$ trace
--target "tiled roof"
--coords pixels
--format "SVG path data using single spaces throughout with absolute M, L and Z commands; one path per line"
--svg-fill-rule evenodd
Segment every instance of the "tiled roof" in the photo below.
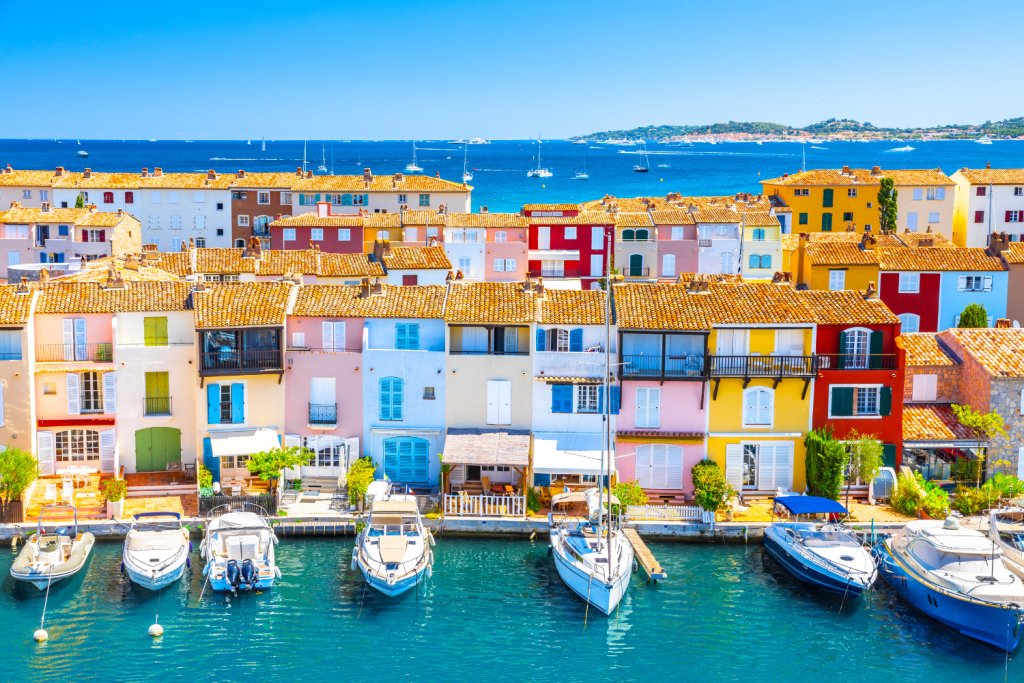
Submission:
M 616 320 L 620 329 L 707 330 L 711 328 L 704 307 L 693 302 L 698 295 L 688 294 L 685 287 L 679 285 L 657 284 L 625 284 L 615 286 L 614 293 Z
M 163 252 L 157 254 L 158 260 L 146 260 L 148 266 L 161 269 L 182 277 L 187 276 L 191 258 L 189 252 Z
M 528 219 L 519 214 L 507 213 L 449 213 L 447 217 L 447 227 L 524 228 L 528 227 L 529 223 Z
M 932 248 L 957 248 L 947 237 L 940 233 L 912 232 L 905 232 L 891 235 L 881 235 L 877 236 L 878 244 L 879 248 L 902 247 L 917 247 L 921 240 L 932 238 Z
M 130 218 L 137 223 L 138 221 L 133 215 L 123 212 L 97 212 L 88 212 L 81 220 L 76 223 L 76 227 L 111 228 L 115 227 L 126 218 Z
M 741 285 L 712 285 L 710 289 L 709 318 L 713 325 L 730 324 L 768 324 L 807 323 L 815 321 L 815 316 L 800 294 L 791 286 L 786 284 L 762 283 L 748 283 Z M 703 294 L 690 295 L 699 299 Z
M 203 274 L 229 274 L 252 273 L 257 272 L 256 258 L 242 258 L 244 248 L 197 248 L 196 253 L 196 272 Z M 267 258 L 269 251 L 264 251 L 262 257 Z
M 300 226 L 327 227 L 355 227 L 362 228 L 364 224 L 364 217 L 357 214 L 340 214 L 321 217 L 315 212 L 307 212 L 301 214 L 283 217 L 270 223 L 269 228 L 279 228 Z
M 14 170 L 10 173 L 0 173 L 0 186 L 22 186 L 51 187 L 57 178 L 54 171 L 40 170 Z
M 566 384 L 599 384 L 603 382 L 603 378 L 598 376 L 594 377 L 562 376 L 557 376 L 539 375 L 535 377 L 535 381 L 540 381 L 549 383 Z
M 647 212 L 629 213 L 624 213 L 620 212 L 613 215 L 616 227 L 621 228 L 644 227 L 653 227 L 655 223 L 651 215 Z
M 740 214 L 735 211 L 730 207 L 708 204 L 699 206 L 697 211 L 694 215 L 695 221 L 699 223 L 740 223 L 741 219 Z
M 849 324 L 868 325 L 897 324 L 901 321 L 877 296 L 866 300 L 862 292 L 851 290 L 830 291 L 826 290 L 807 290 L 798 293 L 811 309 L 818 324 L 837 325 Z
M 294 173 L 259 173 L 245 172 L 244 178 L 238 178 L 238 174 L 233 174 L 231 181 L 231 189 L 245 189 L 249 188 L 258 189 L 290 189 L 294 183 L 298 180 L 298 176 Z
M 875 250 L 861 250 L 857 242 L 812 242 L 807 245 L 806 250 L 808 259 L 812 265 L 877 265 L 879 261 L 879 253 Z
M 206 285 L 205 292 L 194 292 L 193 297 L 195 328 L 200 329 L 243 326 L 275 326 L 284 324 L 287 302 L 293 285 L 277 282 L 247 282 L 219 285 Z
M 53 208 L 47 212 L 43 212 L 40 208 L 16 206 L 0 214 L 0 223 L 6 224 L 57 223 L 75 223 L 89 213 L 89 209 L 59 208 Z
M 53 187 L 60 189 L 80 189 L 84 190 L 95 189 L 135 189 L 139 188 L 140 175 L 135 173 L 118 173 L 96 172 L 87 177 L 82 173 L 66 173 L 61 177 L 54 180 Z
M 61 282 L 84 282 L 105 283 L 109 272 L 109 266 L 113 264 L 118 276 L 127 282 L 174 282 L 179 280 L 178 276 L 158 268 L 144 266 L 128 269 L 123 258 L 109 257 L 89 262 L 83 262 L 84 269 L 60 279 Z
M 364 216 L 364 227 L 370 229 L 382 229 L 397 228 L 402 226 L 402 214 L 398 213 L 372 213 Z
M 28 323 L 32 300 L 32 290 L 25 294 L 16 294 L 18 285 L 0 285 L 0 325 L 22 325 Z
M 839 169 L 814 169 L 759 182 L 765 185 L 804 186 L 878 185 L 880 181 L 878 177 L 873 176 L 869 170 L 863 169 L 850 169 L 849 174 L 845 174 Z
M 1002 251 L 1002 256 L 1004 257 L 1008 264 L 1020 264 L 1024 263 L 1024 242 L 1011 242 L 1006 249 Z
M 969 169 L 965 167 L 958 172 L 971 184 L 1024 185 L 1024 169 Z
M 935 366 L 953 366 L 959 364 L 940 346 L 936 333 L 902 333 L 899 338 L 899 343 L 905 352 L 905 366 L 910 367 Z
M 792 234 L 785 234 L 781 236 L 782 249 L 785 251 L 796 251 L 799 247 L 799 236 Z
M 312 250 L 264 250 L 259 261 L 251 259 L 255 264 L 259 275 L 268 276 L 281 276 L 287 274 L 313 275 L 319 273 L 320 253 Z M 363 260 L 369 261 L 365 255 L 360 254 Z
M 589 325 L 605 325 L 605 294 L 603 290 L 572 290 L 546 289 L 544 296 L 539 302 L 541 324 Z
M 57 363 L 41 362 L 37 362 L 34 369 L 34 374 L 39 374 L 93 372 L 102 373 L 113 372 L 117 369 L 112 364 L 88 362 L 61 362 Z
M 164 173 L 158 176 L 151 174 L 146 177 L 136 176 L 138 183 L 137 187 L 144 189 L 183 189 L 206 190 L 224 190 L 229 189 L 235 176 L 231 174 L 215 174 L 215 179 L 209 180 L 206 173 Z
M 956 184 L 952 180 L 939 169 L 904 169 L 900 170 L 882 170 L 883 176 L 892 178 L 895 186 L 909 186 L 913 185 L 928 186 L 951 186 Z
M 883 250 L 879 258 L 879 268 L 883 271 L 1000 271 L 1005 270 L 999 257 L 989 256 L 983 248 L 907 248 Z
M 744 213 L 743 222 L 746 227 L 776 227 L 780 225 L 778 218 L 766 211 L 748 211 Z
M 443 247 L 438 246 L 434 247 L 392 247 L 390 256 L 383 256 L 384 264 L 388 270 L 450 270 L 452 265 L 445 252 Z
M 677 277 L 677 282 L 684 283 L 688 283 L 695 280 L 699 282 L 701 281 L 718 284 L 742 284 L 744 281 L 742 274 L 697 273 L 680 273 Z
M 685 210 L 681 209 L 662 209 L 652 211 L 650 215 L 656 225 L 690 225 L 695 223 L 694 217 Z
M 382 264 L 370 261 L 367 255 L 362 253 L 346 253 L 342 254 L 319 252 L 319 269 L 315 274 L 320 277 L 383 277 L 385 273 Z M 268 274 L 268 264 L 262 264 L 260 274 Z
M 946 442 L 956 440 L 972 440 L 976 437 L 965 427 L 958 422 L 955 414 L 949 404 L 933 404 L 924 406 L 910 405 L 904 405 L 902 415 L 903 441 L 929 441 Z
M 396 181 L 396 175 L 371 176 L 371 183 L 365 183 L 363 175 L 340 176 L 316 175 L 310 178 L 297 178 L 291 189 L 296 192 L 397 192 L 468 192 L 473 188 L 465 184 L 424 175 L 403 175 L 401 182 Z
M 100 283 L 90 282 L 66 282 L 62 280 L 42 285 L 36 312 L 42 314 L 98 313 L 186 311 L 190 309 L 191 282 L 127 282 L 124 288 L 104 289 Z
M 382 285 L 382 295 L 360 296 L 360 286 L 328 285 L 306 285 L 300 288 L 292 313 L 295 316 L 326 317 L 407 318 L 441 319 L 446 289 L 440 286 L 404 286 Z
M 526 217 L 527 222 L 531 225 L 614 225 L 616 221 L 615 215 L 610 213 L 597 211 L 584 211 L 575 216 L 549 217 Z
M 582 205 L 577 203 L 563 203 L 559 204 L 525 204 L 523 207 L 523 211 L 579 211 L 582 209 Z
M 530 323 L 534 321 L 535 315 L 534 303 L 535 297 L 533 291 L 524 291 L 524 282 L 473 282 L 457 281 L 450 283 L 444 316 L 446 321 L 453 323 Z
M 445 226 L 447 214 L 442 214 L 435 210 L 410 210 L 404 211 L 400 214 L 402 223 L 408 225 L 430 225 Z
M 955 339 L 990 372 L 997 377 L 1024 377 L 1024 329 L 1017 328 L 989 329 L 954 329 L 947 331 Z

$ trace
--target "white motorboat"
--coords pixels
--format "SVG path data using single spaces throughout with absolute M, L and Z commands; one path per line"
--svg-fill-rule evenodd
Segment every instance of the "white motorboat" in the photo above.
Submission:
M 489 140 L 486 140 L 480 137 L 476 137 L 471 139 L 468 144 L 491 144 Z
M 981 138 L 974 140 L 978 144 L 989 145 L 994 144 L 992 140 L 987 134 Z
M 595 488 L 582 492 L 571 492 L 558 494 L 552 497 L 552 509 L 559 505 L 585 502 L 588 509 L 587 519 L 583 520 L 566 516 L 558 520 L 549 512 L 551 553 L 559 576 L 572 591 L 607 616 L 613 612 L 627 589 L 634 566 L 634 558 L 632 546 L 608 514 L 607 505 L 619 505 L 618 499 Z
M 281 574 L 275 563 L 275 545 L 279 542 L 271 527 L 265 510 L 259 506 L 244 504 L 239 508 L 230 509 L 228 505 L 221 506 L 211 511 L 201 549 L 201 555 L 207 559 L 203 574 L 208 576 L 211 588 L 216 591 L 263 590 L 271 588 L 275 578 L 280 578 Z
M 191 547 L 188 529 L 181 524 L 179 512 L 146 512 L 134 514 L 131 527 L 126 536 L 123 551 L 122 568 L 133 582 L 151 590 L 158 590 L 178 580 L 190 564 L 189 554 Z
M 1024 507 L 1012 507 L 1010 508 L 994 509 L 990 511 L 988 536 L 1002 551 L 1004 563 L 1007 569 L 1024 580 Z
M 88 158 L 90 154 L 86 151 L 84 150 L 80 150 L 76 152 L 76 156 L 79 157 L 84 158 Z
M 389 597 L 395 597 L 415 587 L 425 578 L 432 576 L 434 538 L 422 523 L 414 495 L 388 493 L 375 498 L 371 506 L 366 526 L 357 537 L 352 556 L 352 570 L 358 569 L 371 587 Z
M 448 141 L 447 144 L 458 145 L 464 145 L 469 144 L 468 141 L 464 140 L 460 138 L 461 139 Z
M 415 139 L 413 142 L 413 158 L 412 162 L 406 165 L 404 170 L 408 173 L 418 173 L 423 172 L 423 168 L 417 165 L 416 160 L 416 152 Z
M 51 584 L 74 575 L 84 567 L 95 541 L 94 535 L 88 532 L 79 534 L 76 508 L 71 505 L 47 505 L 41 509 L 36 533 L 31 535 L 10 569 L 11 576 L 18 580 L 32 583 L 40 590 L 44 590 Z M 71 511 L 72 525 L 69 530 L 66 521 L 46 521 L 46 517 L 67 516 L 67 510 Z M 54 527 L 52 532 L 46 532 L 46 526 Z

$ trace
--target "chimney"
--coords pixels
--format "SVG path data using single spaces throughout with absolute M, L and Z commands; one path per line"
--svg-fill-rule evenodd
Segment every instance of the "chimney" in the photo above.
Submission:
M 856 232 L 856 228 L 855 223 L 851 221 L 847 226 L 846 231 L 847 232 Z
M 436 175 L 435 177 L 439 179 L 440 177 L 439 170 L 437 173 L 436 171 Z
M 11 164 L 8 164 L 4 172 L 7 173 L 12 173 L 13 171 Z
M 404 181 L 404 177 L 402 173 L 400 172 L 394 174 L 394 183 L 399 184 L 397 183 L 401 183 Z
M 140 265 L 137 255 L 131 254 L 126 257 L 124 268 L 128 270 L 137 271 L 139 270 Z
M 863 295 L 863 299 L 866 301 L 876 298 L 876 294 L 875 285 L 874 281 L 870 281 L 866 290 Z
M 864 233 L 860 242 L 859 246 L 862 251 L 872 251 L 875 249 L 877 242 L 876 238 L 872 235 L 868 233 Z
M 877 176 L 881 175 L 881 170 L 879 166 L 873 166 L 871 172 L 873 176 Z
M 382 241 L 378 239 L 374 240 L 372 255 L 371 253 L 371 261 L 375 263 L 383 263 L 382 258 L 384 254 L 384 246 Z
M 428 246 L 432 248 L 434 248 L 438 246 L 436 237 L 435 236 L 431 236 L 429 240 L 429 242 Z
M 849 166 L 843 166 L 841 174 L 844 175 L 849 175 L 851 174 Z
M 444 215 L 446 212 L 446 205 L 439 205 L 438 212 L 436 212 L 440 215 Z
M 301 178 L 303 175 L 301 167 L 297 167 L 296 172 L 296 176 Z
M 83 174 L 83 178 L 88 179 L 92 177 L 91 170 L 91 168 L 85 168 Z
M 206 293 L 207 291 L 205 284 L 202 280 L 197 280 L 193 288 L 193 293 Z
M 1010 239 L 1008 234 L 1004 232 L 996 232 L 989 236 L 989 243 L 986 249 L 986 254 L 990 256 L 999 256 L 1009 245 Z
M 383 253 L 382 251 L 384 257 L 391 257 L 391 251 L 390 240 L 386 238 L 382 240 L 383 248 Z
M 368 184 L 372 182 L 373 178 L 372 173 L 370 168 L 364 168 L 363 175 L 363 181 Z
M 162 168 L 160 167 L 155 167 L 154 169 L 153 176 L 156 177 L 162 177 L 163 173 Z
M 55 170 L 55 176 L 58 177 L 62 177 L 64 174 L 64 167 L 58 166 Z
M 539 276 L 536 283 L 534 284 L 533 289 L 536 295 L 540 298 L 544 298 L 545 294 L 545 290 L 543 282 L 543 276 Z M 461 271 L 459 271 L 459 280 L 462 276 Z
M 181 243 L 180 252 L 187 252 L 189 248 L 189 245 L 183 240 Z
M 986 164 L 986 170 L 991 170 L 991 164 L 992 163 L 988 162 Z
M 43 213 L 50 213 L 51 211 L 51 206 L 49 202 L 42 202 L 41 209 L 39 210 Z
M 216 180 L 216 174 L 215 170 L 211 169 L 209 169 L 207 173 L 207 180 Z
M 141 177 L 149 177 L 149 172 L 148 167 L 144 167 L 141 174 Z
M 242 258 L 252 258 L 260 261 L 262 257 L 262 246 L 260 240 L 255 237 L 251 237 L 246 248 L 243 252 Z
M 306 173 L 305 177 L 310 180 L 313 176 L 313 171 L 311 170 L 307 170 Z
M 381 282 L 379 277 L 376 277 L 371 291 L 371 295 L 378 296 L 383 296 L 383 290 Z
M 1011 327 L 1009 318 L 1002 318 L 995 321 L 995 329 L 1010 329 Z
M 245 177 L 245 172 L 243 169 L 239 169 L 236 174 L 237 179 L 244 179 Z
M 455 279 L 458 280 L 462 280 L 464 276 L 462 270 L 458 270 L 456 273 Z
M 919 239 L 917 244 L 918 248 L 930 248 L 934 246 L 934 239 L 931 237 L 923 237 Z
M 485 214 L 489 214 L 489 209 L 486 205 L 482 208 L 481 213 Z
M 44 284 L 48 282 L 50 278 L 50 274 L 48 268 L 42 268 L 40 271 L 40 283 Z
M 368 298 L 370 295 L 370 281 L 369 277 L 363 277 L 361 281 L 360 288 L 360 296 L 363 298 Z

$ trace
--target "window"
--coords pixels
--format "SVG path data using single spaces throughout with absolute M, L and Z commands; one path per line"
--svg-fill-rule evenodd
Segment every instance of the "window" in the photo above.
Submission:
M 569 352 L 570 348 L 570 335 L 569 330 L 560 328 L 552 328 L 547 330 L 539 330 L 537 335 L 542 335 L 543 342 L 542 346 L 544 351 L 561 352 Z
M 285 205 L 292 205 L 292 192 L 280 192 L 280 204 Z
M 282 230 L 282 237 L 283 241 L 296 241 L 296 230 L 293 228 L 286 228 Z
M 351 237 L 351 229 L 338 229 L 338 235 L 337 237 L 338 241 L 350 241 Z
M 20 264 L 20 254 L 17 252 L 8 252 L 8 266 L 15 266 Z
M 743 427 L 770 427 L 773 423 L 773 390 L 761 387 L 755 387 L 744 390 L 743 417 Z
M 1021 217 L 1024 212 L 1018 211 L 1006 211 L 1005 221 L 1009 223 L 1016 223 L 1021 222 Z
M 507 239 L 507 233 L 504 231 L 497 231 L 495 234 L 495 243 L 506 243 Z
M 843 221 L 846 222 L 851 222 L 853 219 L 853 213 L 851 212 L 844 212 L 843 215 Z
M 772 267 L 771 262 L 771 255 L 767 254 L 762 254 L 760 260 L 760 268 L 765 269 L 769 269 Z
M 114 201 L 114 192 L 103 192 L 103 202 L 106 204 L 112 204 Z
M 848 197 L 857 197 L 857 189 L 855 188 L 852 188 L 848 189 Z
M 206 246 L 206 239 L 201 237 L 197 237 L 195 240 L 195 244 L 197 248 L 205 248 Z
M 178 193 L 175 191 L 168 191 L 168 202 L 172 204 L 178 204 Z
M 43 390 L 44 395 L 57 395 L 56 382 L 48 382 L 43 384 L 44 392 Z
M 403 350 L 419 350 L 419 324 L 397 323 L 395 327 L 396 329 L 396 349 Z
M 821 231 L 832 231 L 832 213 L 823 213 L 822 216 Z
M 721 255 L 721 274 L 734 274 L 734 254 L 731 252 L 723 252 Z
M 926 200 L 936 200 L 936 188 L 928 188 L 926 191 Z
M 487 389 L 486 423 L 497 425 L 510 425 L 512 421 L 511 400 L 511 389 L 512 382 L 508 380 L 487 380 Z
M 865 232 L 866 232 L 870 233 L 872 230 L 872 225 L 870 224 L 865 224 L 864 227 Z
M 196 215 L 194 218 L 194 228 L 198 230 L 205 230 L 205 215 Z
M 920 290 L 920 273 L 901 273 L 899 277 L 899 292 L 904 293 L 918 293 Z
M 636 390 L 636 398 L 635 419 L 634 426 L 637 428 L 660 428 L 660 396 L 661 388 L 651 387 L 638 387 Z
M 728 231 L 728 226 L 724 225 L 717 225 L 716 228 L 716 235 L 723 236 L 727 235 Z
M 991 291 L 993 276 L 985 276 L 975 275 L 973 276 L 959 276 L 958 281 L 958 291 L 975 292 Z
M 504 259 L 494 259 L 494 272 L 504 272 Z
M 912 400 L 917 401 L 935 401 L 937 397 L 937 375 L 933 374 L 914 374 L 912 382 Z
M 878 388 L 857 388 L 857 415 L 878 415 Z
M 306 348 L 305 340 L 305 336 L 304 332 L 293 332 L 292 339 L 292 348 Z
M 323 228 L 312 228 L 311 230 L 310 237 L 311 241 L 323 241 Z
M 27 199 L 31 199 L 32 195 L 30 190 L 23 190 L 23 198 Z
M 798 224 L 801 225 L 808 225 L 809 223 L 808 213 L 799 213 Z
M 671 239 L 674 241 L 680 241 L 684 239 L 684 228 L 681 226 L 672 226 L 671 231 Z
M 756 488 L 757 484 L 756 474 L 757 472 L 758 448 L 758 444 L 744 444 L 742 447 L 742 485 L 745 487 Z
M 405 229 L 405 241 L 410 242 L 414 242 L 418 241 L 418 229 L 414 227 L 409 227 Z
M 81 374 L 80 379 L 80 413 L 103 413 L 103 385 L 101 373 L 93 372 L 86 372 Z
M 516 272 L 516 259 L 512 258 L 508 258 L 510 259 L 505 259 L 505 272 Z
M 603 227 L 597 226 L 593 226 L 591 229 L 591 249 L 600 250 L 604 248 L 604 243 L 605 231 Z
M 604 275 L 603 260 L 603 254 L 591 254 L 590 273 L 590 277 L 600 277 Z
M 435 387 L 423 387 L 423 400 L 435 400 Z
M 125 192 L 124 201 L 125 204 L 133 204 L 134 200 L 134 196 L 133 192 Z
M 829 270 L 829 290 L 836 291 L 845 290 L 845 280 L 846 270 Z
M 21 330 L 0 330 L 0 360 L 21 360 L 22 356 L 21 349 Z M 2 415 L 2 407 L 0 407 L 0 415 Z
M 407 195 L 405 194 L 399 194 L 398 197 L 398 203 L 403 204 L 403 203 L 407 203 Z
M 765 230 L 762 228 L 756 228 L 752 230 L 752 241 L 765 241 Z
M 430 194 L 419 194 L 419 206 L 425 206 L 430 207 Z
M 249 215 L 238 215 L 237 218 L 238 226 L 243 227 L 249 227 Z
M 908 212 L 907 217 L 907 222 L 906 227 L 912 232 L 916 232 L 918 228 L 918 212 Z
M 1024 196 L 1024 187 L 1015 187 L 1014 190 L 1014 196 Z
M 74 462 L 99 461 L 100 457 L 99 438 L 99 432 L 91 430 L 73 429 L 55 433 L 55 454 L 57 462 Z
M 928 212 L 928 223 L 938 223 L 940 220 L 940 212 Z
M 577 230 L 576 226 L 565 226 L 564 239 L 567 240 L 577 240 Z
M 669 254 L 663 255 L 662 270 L 662 276 L 668 277 L 669 276 L 676 276 L 675 267 L 675 255 Z
M 841 342 L 841 351 L 844 355 L 844 368 L 855 369 L 868 368 L 868 357 L 870 346 L 870 331 L 865 329 L 850 329 L 842 333 Z
M 270 204 L 270 191 L 258 191 L 257 194 L 257 204 Z
M 385 240 L 389 240 L 389 231 L 383 230 L 379 230 L 376 234 L 376 239 Z
M 205 192 L 196 192 L 192 194 L 194 203 L 205 203 Z
M 976 188 L 976 196 L 982 197 L 986 196 L 987 190 L 987 188 L 983 186 L 980 186 Z
M 902 325 L 900 327 L 900 332 L 903 334 L 911 334 L 921 331 L 921 315 L 916 315 L 913 313 L 904 313 L 898 316 Z
M 985 219 L 985 211 L 975 211 L 974 216 L 974 222 L 977 224 L 984 223 Z
M 168 346 L 168 317 L 144 317 L 144 334 L 145 346 Z
M 913 200 L 918 201 L 922 200 L 923 196 L 923 189 L 919 188 L 915 188 L 912 192 L 912 196 Z
M 322 324 L 322 349 L 325 351 L 345 351 L 346 347 L 346 323 L 343 321 L 324 321 Z
M 837 417 L 850 417 L 863 416 L 872 417 L 883 416 L 891 414 L 892 389 L 888 387 L 870 386 L 865 387 L 831 386 L 830 391 L 830 400 L 829 415 Z
M 93 243 L 105 242 L 105 230 L 87 230 L 89 231 L 84 231 L 86 239 L 82 241 Z
M 823 202 L 822 207 L 829 208 L 833 207 L 833 197 L 834 191 L 830 188 L 826 188 L 823 192 Z
M 579 385 L 577 393 L 577 412 L 582 413 L 594 413 L 598 412 L 598 391 L 599 387 L 596 385 Z
M 752 269 L 756 269 L 760 267 L 760 259 L 759 255 L 755 254 L 750 254 L 748 262 L 748 267 Z

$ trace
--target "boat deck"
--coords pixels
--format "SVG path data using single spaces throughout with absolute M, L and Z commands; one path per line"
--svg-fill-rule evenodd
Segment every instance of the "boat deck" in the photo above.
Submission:
M 632 547 L 635 555 L 640 564 L 648 575 L 649 579 L 655 581 L 667 579 L 667 574 L 662 568 L 652 553 L 638 534 L 635 529 L 628 528 L 621 531 Z

